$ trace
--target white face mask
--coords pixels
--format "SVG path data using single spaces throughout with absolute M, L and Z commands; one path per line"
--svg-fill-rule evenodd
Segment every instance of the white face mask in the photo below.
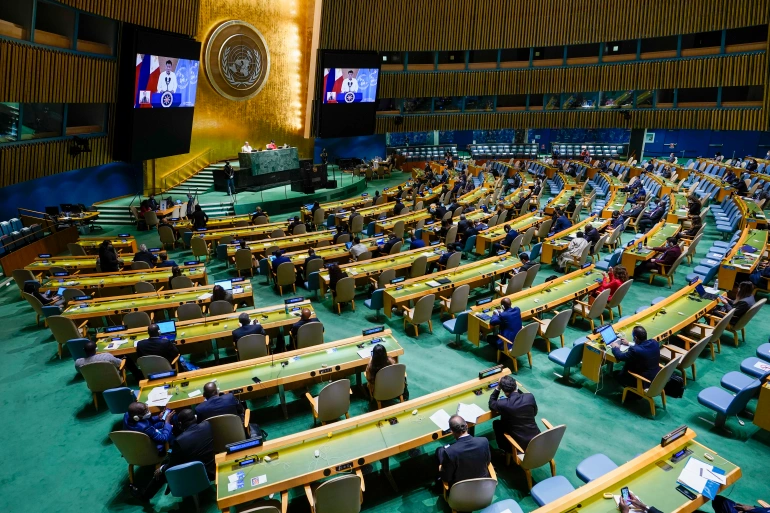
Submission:
M 149 420 L 151 417 L 151 412 L 147 411 L 142 417 L 142 420 Z

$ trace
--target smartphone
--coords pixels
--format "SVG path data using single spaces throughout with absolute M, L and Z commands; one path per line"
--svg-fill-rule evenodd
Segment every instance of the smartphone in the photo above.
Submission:
M 630 495 L 628 487 L 623 487 L 621 490 L 621 496 L 624 502 L 627 504 L 630 502 Z

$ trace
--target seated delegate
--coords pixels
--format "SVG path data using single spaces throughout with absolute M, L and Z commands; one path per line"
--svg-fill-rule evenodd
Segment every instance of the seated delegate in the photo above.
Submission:
M 438 461 L 441 481 L 451 487 L 455 483 L 466 480 L 489 477 L 488 467 L 491 462 L 491 455 L 489 443 L 486 438 L 473 436 L 468 433 L 468 426 L 465 420 L 459 415 L 452 415 L 448 421 L 449 427 L 455 440 L 454 444 L 448 444 L 435 450 Z

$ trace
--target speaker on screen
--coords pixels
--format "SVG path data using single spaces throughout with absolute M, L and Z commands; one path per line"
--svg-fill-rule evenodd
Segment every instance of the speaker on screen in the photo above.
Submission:
M 188 153 L 190 149 L 190 143 L 199 72 L 200 43 L 186 36 L 153 30 L 124 23 L 119 60 L 118 88 L 113 158 L 132 162 Z
M 319 137 L 341 137 L 367 135 L 373 134 L 375 129 L 377 100 L 380 68 L 379 55 L 375 52 L 348 52 L 322 51 L 321 56 L 322 74 L 316 86 L 316 111 L 319 117 L 317 126 Z

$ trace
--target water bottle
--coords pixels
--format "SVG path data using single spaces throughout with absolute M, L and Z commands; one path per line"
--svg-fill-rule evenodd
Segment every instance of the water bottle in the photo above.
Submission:
M 719 290 L 719 286 L 718 277 L 716 280 L 715 278 L 714 289 Z

